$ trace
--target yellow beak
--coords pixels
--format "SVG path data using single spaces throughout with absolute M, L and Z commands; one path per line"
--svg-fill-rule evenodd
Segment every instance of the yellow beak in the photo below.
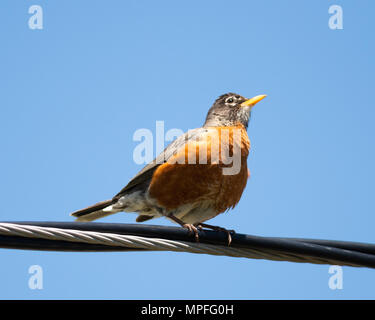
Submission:
M 252 107 L 257 103 L 266 97 L 266 95 L 259 95 L 257 96 L 256 96 L 252 98 L 247 100 L 241 104 L 241 107 L 251 106 Z

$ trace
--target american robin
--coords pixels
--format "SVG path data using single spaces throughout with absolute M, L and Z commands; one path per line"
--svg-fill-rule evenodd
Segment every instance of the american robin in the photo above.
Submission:
M 231 208 L 235 207 L 241 197 L 249 176 L 247 165 L 250 143 L 247 133 L 247 129 L 252 107 L 267 96 L 259 95 L 251 99 L 247 99 L 235 93 L 228 93 L 219 97 L 209 110 L 203 127 L 190 130 L 176 139 L 153 161 L 147 165 L 113 198 L 74 212 L 70 215 L 77 217 L 76 221 L 92 221 L 119 212 L 134 212 L 138 214 L 136 222 L 143 222 L 158 217 L 164 216 L 192 232 L 198 241 L 198 229 L 205 228 L 216 230 L 228 231 L 226 229 L 206 224 L 204 222 Z

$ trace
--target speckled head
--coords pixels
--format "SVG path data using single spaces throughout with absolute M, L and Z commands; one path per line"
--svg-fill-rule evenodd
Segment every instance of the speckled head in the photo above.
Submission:
M 204 127 L 223 126 L 234 126 L 240 124 L 247 128 L 250 117 L 252 107 L 257 103 L 266 97 L 266 95 L 259 95 L 251 99 L 247 99 L 240 95 L 233 93 L 228 93 L 223 95 L 222 95 L 215 101 L 213 105 L 208 112 L 204 126 Z

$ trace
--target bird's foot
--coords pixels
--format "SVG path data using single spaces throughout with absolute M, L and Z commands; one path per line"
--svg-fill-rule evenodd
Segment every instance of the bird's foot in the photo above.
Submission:
M 191 234 L 194 234 L 196 242 L 199 242 L 199 237 L 198 228 L 196 227 L 192 224 L 183 224 L 182 227 L 188 229 Z
M 199 242 L 199 235 L 197 227 L 192 224 L 188 224 L 183 222 L 183 221 L 176 217 L 172 214 L 169 214 L 168 217 L 172 220 L 179 224 L 184 228 L 188 230 L 191 234 L 194 234 L 196 242 Z
M 210 225 L 208 224 L 200 223 L 196 225 L 197 229 L 202 230 L 203 228 L 207 228 L 212 230 L 221 232 L 225 232 L 227 233 L 228 241 L 228 245 L 229 247 L 232 241 L 232 237 L 231 234 L 233 234 L 236 232 L 233 230 L 228 230 L 222 227 Z

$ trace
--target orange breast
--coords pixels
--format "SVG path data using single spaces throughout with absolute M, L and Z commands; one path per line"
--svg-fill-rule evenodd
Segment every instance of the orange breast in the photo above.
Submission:
M 169 210 L 174 209 L 184 204 L 210 200 L 218 214 L 236 205 L 240 199 L 248 179 L 247 158 L 250 147 L 250 142 L 245 128 L 241 125 L 233 127 L 209 127 L 207 133 L 202 135 L 196 141 L 190 141 L 180 148 L 177 153 L 166 162 L 158 167 L 154 173 L 149 189 L 150 196 L 156 199 L 159 204 Z

